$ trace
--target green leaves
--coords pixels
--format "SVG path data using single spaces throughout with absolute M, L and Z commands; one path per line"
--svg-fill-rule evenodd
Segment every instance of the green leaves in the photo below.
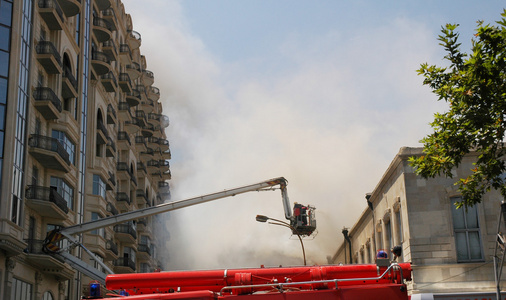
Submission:
M 503 143 L 506 126 L 506 10 L 504 10 L 496 26 L 488 25 L 479 22 L 472 43 L 471 55 L 460 51 L 459 35 L 456 31 L 458 24 L 448 24 L 441 29 L 442 34 L 437 38 L 447 53 L 444 57 L 449 63 L 449 67 L 440 67 L 423 63 L 417 72 L 424 77 L 424 84 L 430 86 L 434 93 L 438 96 L 438 100 L 443 100 L 449 104 L 449 110 L 444 113 L 436 113 L 431 124 L 434 132 L 421 140 L 424 146 L 424 155 L 419 157 L 411 157 L 410 162 L 418 174 L 425 178 L 430 178 L 442 175 L 452 178 L 452 169 L 459 166 L 464 156 L 474 150 L 478 155 L 474 168 L 469 171 L 469 177 L 459 179 L 456 183 L 465 200 L 457 206 L 471 206 L 481 202 L 483 194 L 493 188 L 499 190 L 506 200 L 506 190 L 503 175 L 506 171 L 504 160 L 505 151 Z

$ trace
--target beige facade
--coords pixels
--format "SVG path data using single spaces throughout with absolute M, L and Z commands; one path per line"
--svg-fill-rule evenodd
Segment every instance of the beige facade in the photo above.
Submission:
M 475 155 L 466 156 L 460 167 L 453 172 L 454 180 L 443 177 L 424 179 L 414 173 L 413 168 L 409 165 L 408 157 L 422 155 L 422 148 L 406 148 L 400 150 L 372 193 L 367 195 L 363 205 L 370 201 L 372 209 L 368 206 L 363 212 L 358 221 L 348 230 L 351 242 L 351 255 L 352 263 L 373 263 L 376 251 L 383 249 L 388 250 L 397 245 L 402 246 L 403 252 L 400 261 L 411 262 L 413 269 L 413 280 L 410 285 L 411 293 L 446 293 L 488 291 L 495 292 L 493 261 L 498 220 L 502 198 L 498 192 L 493 191 L 486 194 L 482 202 L 473 208 L 456 210 L 453 204 L 460 196 L 454 185 L 456 178 L 467 176 L 475 159 Z M 349 244 L 345 241 L 338 249 L 333 257 L 329 258 L 331 263 L 350 263 Z
M 159 89 L 154 86 L 154 74 L 148 70 L 147 58 L 140 51 L 141 35 L 133 30 L 132 20 L 120 0 L 0 0 L 0 194 L 0 299 L 79 299 L 85 293 L 90 279 L 43 250 L 42 245 L 48 231 L 162 203 L 170 196 L 168 181 L 171 176 L 169 164 L 170 154 L 169 143 L 165 133 L 169 118 L 162 113 Z M 158 242 L 155 230 L 165 230 L 154 216 L 89 232 L 80 237 L 86 247 L 116 273 L 135 272 L 150 272 L 162 265 L 156 250 Z M 78 247 L 69 251 L 86 262 L 99 267 Z

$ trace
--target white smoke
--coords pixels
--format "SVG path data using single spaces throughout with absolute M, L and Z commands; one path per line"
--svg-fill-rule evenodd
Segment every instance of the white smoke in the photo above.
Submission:
M 396 19 L 380 27 L 357 33 L 353 38 L 336 29 L 311 38 L 293 35 L 278 44 L 277 54 L 290 63 L 289 67 L 263 62 L 238 62 L 233 66 L 227 65 L 212 56 L 198 37 L 189 30 L 178 2 L 161 0 L 138 1 L 124 0 L 127 12 L 132 12 L 134 28 L 142 34 L 141 52 L 147 57 L 148 69 L 155 73 L 155 85 L 160 89 L 164 111 L 170 118 L 171 124 L 166 130 L 171 146 L 171 194 L 174 201 L 283 176 L 289 180 L 288 193 L 292 201 L 316 206 L 319 235 L 314 239 L 305 241 L 308 264 L 325 264 L 327 256 L 334 253 L 342 240 L 341 227 L 351 227 L 366 206 L 364 195 L 373 189 L 401 146 L 418 146 L 418 141 L 428 130 L 427 124 L 438 105 L 415 71 L 420 63 L 440 57 L 434 35 L 424 25 L 405 19 Z M 279 191 L 249 193 L 172 212 L 166 222 L 170 235 L 165 248 L 157 251 L 168 256 L 167 269 L 197 269 L 243 267 L 256 267 L 260 265 L 302 265 L 302 254 L 299 240 L 291 238 L 288 229 L 254 221 L 258 213 L 283 220 L 283 209 Z M 245 72 L 254 68 L 263 72 Z

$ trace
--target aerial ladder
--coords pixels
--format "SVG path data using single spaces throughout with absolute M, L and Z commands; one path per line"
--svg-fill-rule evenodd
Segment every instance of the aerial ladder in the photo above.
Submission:
M 160 205 L 145 208 L 116 215 L 63 228 L 58 228 L 48 233 L 43 245 L 44 251 L 66 262 L 74 268 L 87 276 L 104 284 L 106 278 L 106 274 L 91 266 L 71 254 L 68 250 L 79 246 L 86 252 L 109 274 L 115 273 L 100 260 L 96 259 L 95 254 L 85 247 L 76 236 L 80 234 L 106 227 L 156 215 L 179 209 L 245 193 L 247 192 L 273 190 L 278 186 L 281 191 L 285 217 L 290 223 L 291 232 L 300 236 L 309 236 L 316 232 L 316 223 L 314 211 L 314 206 L 303 206 L 296 203 L 294 208 L 295 216 L 291 208 L 287 192 L 287 179 L 280 177 L 258 183 L 192 198 L 160 204 Z M 58 246 L 62 240 L 67 240 L 69 246 L 62 248 Z

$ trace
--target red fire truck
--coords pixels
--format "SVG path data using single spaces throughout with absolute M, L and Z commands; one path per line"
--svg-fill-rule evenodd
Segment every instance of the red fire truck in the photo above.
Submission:
M 194 271 L 162 272 L 127 274 L 115 274 L 100 260 L 96 260 L 110 275 L 104 274 L 58 246 L 63 238 L 68 240 L 71 248 L 79 246 L 94 259 L 95 255 L 80 243 L 76 235 L 86 232 L 174 210 L 252 191 L 273 190 L 277 185 L 281 191 L 285 217 L 288 220 L 293 233 L 299 236 L 312 236 L 316 230 L 315 207 L 297 204 L 291 208 L 286 189 L 287 181 L 281 177 L 250 185 L 184 200 L 170 202 L 93 221 L 55 230 L 48 233 L 44 246 L 46 252 L 68 263 L 77 270 L 95 280 L 90 283 L 88 298 L 117 297 L 124 300 L 173 299 L 235 299 L 284 300 L 313 299 L 408 299 L 405 281 L 411 280 L 411 267 L 409 263 L 390 263 L 387 258 L 379 258 L 376 264 L 364 265 L 347 265 L 288 267 Z M 106 294 L 106 290 L 116 292 Z

